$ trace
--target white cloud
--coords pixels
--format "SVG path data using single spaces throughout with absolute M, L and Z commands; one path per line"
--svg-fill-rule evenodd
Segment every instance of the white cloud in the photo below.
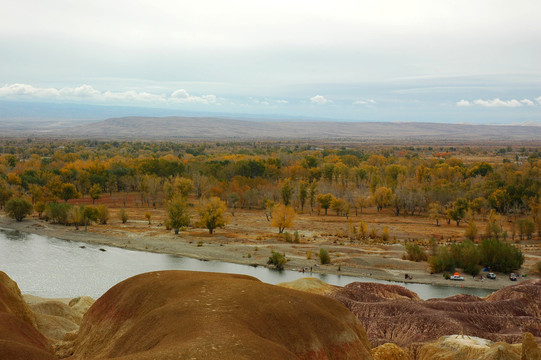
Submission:
M 474 101 L 473 103 L 484 107 L 521 107 L 522 103 L 519 101 L 515 99 L 509 100 L 502 100 L 498 98 L 496 98 L 492 100 L 487 100 L 479 99 Z
M 175 91 L 169 96 L 162 94 L 155 94 L 143 91 L 139 91 L 131 90 L 119 92 L 109 91 L 101 92 L 91 86 L 86 84 L 76 87 L 66 87 L 58 89 L 52 88 L 41 88 L 26 84 L 12 84 L 0 87 L 0 97 L 11 98 L 41 98 L 61 100 L 92 100 L 98 102 L 136 102 L 159 103 L 189 103 L 212 104 L 217 103 L 217 97 L 211 94 L 207 95 L 195 96 L 190 95 L 185 89 L 180 89 Z
M 462 99 L 461 101 L 460 99 L 460 101 L 455 104 L 460 107 L 465 107 L 473 105 L 467 100 Z
M 369 100 L 358 100 L 353 102 L 353 105 L 360 105 L 375 104 L 376 102 L 376 101 L 372 99 L 367 99 Z
M 185 89 L 178 89 L 171 94 L 170 99 L 178 103 L 194 103 L 207 104 L 216 103 L 217 99 L 215 95 L 211 95 L 193 96 L 188 93 Z
M 327 99 L 323 96 L 319 95 L 316 95 L 310 98 L 311 103 L 319 105 L 324 105 L 331 101 Z
M 473 101 L 464 100 L 464 98 L 455 104 L 460 107 L 465 107 L 475 105 L 491 108 L 496 107 L 501 107 L 516 108 L 526 106 L 536 106 L 535 102 L 529 99 L 525 99 L 519 100 L 515 99 L 505 100 L 501 100 L 500 98 L 496 98 L 491 100 L 478 99 Z M 533 99 L 541 105 L 541 97 Z
M 276 101 L 278 104 L 288 104 L 289 102 L 288 100 L 280 99 Z M 541 97 L 540 100 L 541 102 Z

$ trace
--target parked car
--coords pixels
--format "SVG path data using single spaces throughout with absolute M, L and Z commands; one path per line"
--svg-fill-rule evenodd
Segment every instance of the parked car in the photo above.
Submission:
M 450 278 L 450 280 L 463 281 L 464 281 L 464 277 L 457 275 L 451 275 Z
M 515 273 L 510 273 L 509 278 L 511 281 L 517 281 L 517 277 Z
M 489 274 L 488 272 L 487 278 L 495 280 L 496 279 L 496 275 L 494 273 L 490 272 Z

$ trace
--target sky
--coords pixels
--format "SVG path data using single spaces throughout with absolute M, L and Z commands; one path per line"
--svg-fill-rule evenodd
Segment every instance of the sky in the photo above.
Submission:
M 0 101 L 78 104 L 168 109 L 173 114 L 197 111 L 208 113 L 249 114 L 270 117 L 289 117 L 359 121 L 410 121 L 468 123 L 518 123 L 541 124 L 541 0 L 371 0 L 287 0 L 260 1 L 97 0 L 3 0 L 0 15 Z

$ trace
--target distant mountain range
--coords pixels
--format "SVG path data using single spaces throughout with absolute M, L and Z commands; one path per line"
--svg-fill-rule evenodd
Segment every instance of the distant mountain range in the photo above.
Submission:
M 421 141 L 431 140 L 436 141 L 462 140 L 473 141 L 507 141 L 536 141 L 541 140 L 541 126 L 523 125 L 483 125 L 428 123 L 354 122 L 312 121 L 277 121 L 228 119 L 212 117 L 123 117 L 94 122 L 86 121 L 70 127 L 67 121 L 53 123 L 47 122 L 35 122 L 30 126 L 25 126 L 18 122 L 11 123 L 2 121 L 0 132 L 5 136 L 66 137 L 73 138 L 111 139 L 180 140 L 184 139 L 233 140 L 276 140 L 280 139 L 291 140 L 330 139 L 375 140 L 379 139 Z

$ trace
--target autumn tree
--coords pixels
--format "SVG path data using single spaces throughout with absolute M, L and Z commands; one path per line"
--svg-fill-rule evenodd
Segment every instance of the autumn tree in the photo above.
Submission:
M 327 212 L 332 203 L 332 202 L 334 198 L 332 194 L 328 193 L 326 194 L 321 194 L 317 195 L 316 200 L 323 209 L 325 209 L 325 215 L 327 215 Z
M 312 181 L 310 184 L 309 188 L 308 195 L 310 202 L 311 212 L 313 212 L 313 208 L 315 204 L 317 195 L 317 183 L 316 181 Z
M 79 230 L 79 226 L 83 224 L 83 208 L 80 206 L 74 206 L 69 209 L 68 214 L 68 221 L 72 224 L 74 225 L 76 230 Z
M 441 211 L 441 207 L 439 203 L 435 202 L 433 203 L 431 203 L 428 207 L 428 212 L 429 218 L 436 221 L 436 226 L 439 226 L 439 219 L 440 219 L 442 215 Z
M 189 195 L 194 189 L 194 182 L 190 179 L 182 177 L 176 177 L 174 181 L 173 186 L 175 193 L 179 194 L 186 199 Z
M 301 212 L 303 212 L 305 203 L 308 197 L 308 183 L 304 181 L 301 181 L 299 184 L 299 194 L 298 194 L 300 206 L 301 206 Z
M 1 178 L 0 179 L 0 208 L 3 208 L 8 200 L 13 196 L 13 192 L 10 187 L 8 183 L 6 182 Z
M 168 225 L 174 229 L 175 234 L 178 234 L 181 227 L 189 226 L 191 221 L 191 217 L 189 211 L 187 202 L 183 196 L 177 196 L 172 199 L 168 204 L 167 209 Z
M 100 224 L 105 225 L 106 225 L 108 220 L 109 220 L 109 210 L 107 206 L 102 204 L 101 204 L 96 207 L 97 215 L 97 220 Z
M 94 204 L 95 200 L 100 198 L 101 197 L 102 189 L 100 185 L 99 184 L 95 184 L 90 188 L 89 193 L 89 194 L 92 199 L 92 203 Z
M 27 215 L 31 215 L 33 212 L 33 206 L 29 199 L 16 197 L 11 199 L 6 202 L 5 209 L 7 214 L 18 222 L 21 222 Z
M 393 193 L 391 189 L 386 187 L 379 187 L 375 190 L 374 195 L 374 201 L 377 207 L 377 211 L 379 212 L 380 211 L 389 204 L 392 198 Z
M 271 225 L 277 227 L 279 231 L 279 234 L 282 234 L 286 228 L 293 226 L 296 214 L 293 208 L 282 204 L 277 204 L 279 205 L 274 206 L 272 212 L 272 218 Z
M 211 197 L 210 199 L 201 203 L 198 209 L 198 212 L 200 216 L 200 223 L 209 230 L 209 234 L 213 234 L 214 229 L 225 226 L 227 222 L 227 219 L 225 215 L 226 208 L 226 204 L 221 200 L 217 197 Z

